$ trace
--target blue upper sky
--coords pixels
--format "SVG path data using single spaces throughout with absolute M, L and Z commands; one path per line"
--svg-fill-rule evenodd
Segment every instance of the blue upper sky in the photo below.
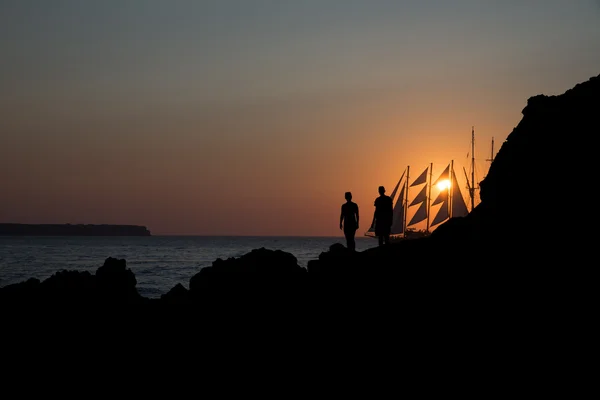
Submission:
M 2 87 L 20 91 L 70 90 L 110 96 L 115 93 L 141 100 L 136 95 L 153 94 L 197 101 L 242 101 L 247 97 L 274 97 L 299 94 L 318 95 L 347 90 L 363 90 L 402 85 L 424 79 L 504 79 L 498 75 L 555 74 L 586 66 L 598 61 L 600 26 L 600 6 L 598 1 L 588 0 L 471 1 L 327 0 L 247 0 L 191 1 L 174 0 L 32 1 L 2 1 L 0 15 L 3 61 L 0 65 L 0 81 Z

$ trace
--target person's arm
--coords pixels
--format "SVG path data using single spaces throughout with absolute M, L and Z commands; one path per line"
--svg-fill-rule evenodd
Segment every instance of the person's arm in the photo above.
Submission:
M 343 211 L 343 207 L 342 205 L 342 210 L 340 216 L 340 229 L 344 228 L 343 227 L 343 222 L 344 216 Z
M 359 209 L 357 205 L 356 207 L 356 226 L 357 230 L 359 226 Z

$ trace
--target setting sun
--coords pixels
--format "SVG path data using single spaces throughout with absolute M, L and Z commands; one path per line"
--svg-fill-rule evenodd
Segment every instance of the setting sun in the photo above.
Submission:
M 437 186 L 439 190 L 444 190 L 449 189 L 451 184 L 449 180 L 443 180 L 438 183 L 437 182 Z

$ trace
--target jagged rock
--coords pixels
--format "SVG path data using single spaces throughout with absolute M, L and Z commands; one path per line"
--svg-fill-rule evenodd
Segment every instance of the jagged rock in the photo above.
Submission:
M 304 274 L 306 270 L 298 265 L 296 257 L 289 253 L 279 250 L 269 250 L 264 248 L 256 249 L 238 258 L 231 258 L 224 260 L 220 258 L 213 262 L 212 266 L 201 269 L 199 273 L 195 275 L 191 278 L 189 287 L 192 292 L 203 290 L 209 285 L 215 284 L 232 279 L 236 279 L 242 285 L 250 281 L 266 285 L 284 283 L 289 280 Z
M 107 258 L 102 266 L 98 268 L 95 275 L 97 279 L 97 284 L 100 290 L 107 291 L 124 295 L 125 296 L 137 294 L 136 287 L 137 281 L 133 272 L 126 267 L 126 259 Z
M 259 302 L 261 307 L 270 306 L 277 306 L 287 302 L 294 303 L 300 301 L 305 289 L 307 272 L 305 268 L 299 266 L 296 257 L 289 253 L 278 250 L 270 250 L 260 247 L 238 258 L 218 259 L 209 267 L 204 268 L 190 279 L 189 286 L 193 301 L 197 303 L 204 303 L 210 300 L 212 307 L 220 307 L 226 304 L 239 308 L 249 308 L 256 307 Z
M 30 279 L 26 282 L 8 286 L 0 289 L 0 297 L 12 302 L 29 305 L 49 306 L 56 305 L 72 305 L 78 307 L 103 305 L 110 303 L 122 304 L 127 303 L 137 303 L 144 300 L 136 290 L 136 279 L 132 271 L 126 268 L 126 260 L 108 257 L 102 266 L 98 268 L 94 276 L 87 271 L 61 270 L 41 282 L 36 279 Z
M 137 303 L 143 300 L 137 291 L 136 287 L 137 281 L 133 272 L 127 268 L 125 259 L 117 259 L 112 257 L 108 257 L 102 266 L 97 269 L 95 276 L 99 299 L 104 302 Z
M 165 294 L 161 295 L 160 299 L 162 303 L 171 304 L 184 304 L 189 302 L 189 290 L 184 287 L 181 283 L 178 283 L 170 290 Z
M 29 278 L 28 280 L 21 282 L 5 286 L 0 289 L 0 301 L 4 304 L 9 304 L 13 306 L 17 306 L 28 300 L 32 300 L 37 294 L 41 283 L 39 279 L 35 278 Z
M 538 95 L 530 98 L 522 112 L 524 117 L 509 135 L 501 147 L 486 177 L 481 184 L 481 202 L 494 217 L 488 219 L 495 224 L 487 227 L 486 231 L 496 231 L 503 235 L 524 235 L 530 237 L 533 232 L 542 240 L 556 237 L 559 232 L 577 224 L 582 227 L 586 218 L 571 218 L 563 217 L 570 193 L 567 188 L 570 180 L 562 171 L 566 165 L 574 174 L 575 182 L 583 183 L 587 181 L 584 177 L 591 175 L 585 167 L 588 162 L 582 155 L 585 151 L 586 133 L 600 132 L 600 119 L 597 114 L 600 109 L 600 75 L 579 84 L 562 94 L 555 96 Z M 581 201 L 576 197 L 575 202 Z
M 74 303 L 83 304 L 95 301 L 96 293 L 96 283 L 94 278 L 88 271 L 62 270 L 54 274 L 42 282 L 40 286 L 40 296 L 50 302 L 57 302 L 65 304 Z
M 436 229 L 432 236 L 442 242 L 451 240 L 466 243 L 474 243 L 483 258 L 485 253 L 492 250 L 504 260 L 517 254 L 539 259 L 561 258 L 552 252 L 570 253 L 581 237 L 573 232 L 583 232 L 586 218 L 569 214 L 570 204 L 581 204 L 579 197 L 569 201 L 570 194 L 579 191 L 577 184 L 589 183 L 588 157 L 581 157 L 585 149 L 585 133 L 600 132 L 600 119 L 597 114 L 600 109 L 600 75 L 579 84 L 560 95 L 553 96 L 539 95 L 531 97 L 522 111 L 523 117 L 501 146 L 485 178 L 480 184 L 481 203 L 463 220 L 452 219 Z M 573 183 L 569 186 L 569 176 L 562 172 L 565 166 L 574 173 Z

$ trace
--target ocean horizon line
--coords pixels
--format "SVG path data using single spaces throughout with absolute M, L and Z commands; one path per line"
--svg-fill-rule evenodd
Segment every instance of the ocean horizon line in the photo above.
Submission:
M 340 236 L 326 235 L 272 235 L 274 234 L 266 235 L 252 235 L 230 234 L 219 234 L 215 235 L 203 234 L 152 234 L 153 237 L 219 237 L 254 238 L 340 238 L 345 240 L 343 234 L 338 235 Z M 356 238 L 361 238 L 370 239 L 366 236 L 358 236 Z

